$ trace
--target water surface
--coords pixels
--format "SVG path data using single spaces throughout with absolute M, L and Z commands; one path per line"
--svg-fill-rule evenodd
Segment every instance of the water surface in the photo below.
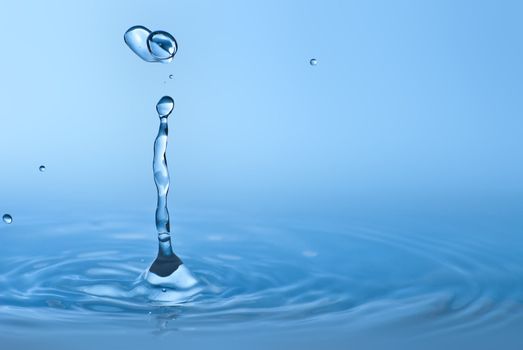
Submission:
M 380 223 L 344 222 L 319 223 L 288 220 L 266 224 L 232 215 L 228 219 L 195 215 L 183 215 L 174 227 L 176 251 L 199 281 L 198 288 L 187 291 L 167 290 L 149 285 L 141 278 L 154 256 L 156 241 L 150 221 L 127 217 L 111 217 L 82 221 L 31 221 L 2 227 L 1 244 L 10 248 L 0 259 L 0 322 L 2 329 L 10 334 L 80 332 L 131 332 L 145 336 L 157 334 L 175 334 L 182 337 L 199 332 L 216 336 L 229 332 L 266 332 L 283 335 L 304 332 L 309 335 L 335 334 L 336 344 L 341 346 L 364 334 L 394 335 L 406 339 L 440 339 L 453 336 L 480 335 L 520 328 L 523 324 L 523 250 L 515 239 L 514 221 L 499 227 L 495 235 L 488 220 L 441 220 L 435 216 L 398 221 L 384 220 Z

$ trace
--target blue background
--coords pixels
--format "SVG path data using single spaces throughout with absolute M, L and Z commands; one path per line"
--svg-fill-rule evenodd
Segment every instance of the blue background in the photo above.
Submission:
M 158 122 L 154 106 L 165 93 L 175 98 L 176 106 L 170 121 L 169 163 L 173 188 L 170 197 L 172 210 L 220 210 L 285 213 L 350 212 L 352 207 L 396 207 L 402 203 L 487 201 L 501 204 L 520 195 L 522 188 L 522 50 L 521 40 L 523 3 L 516 1 L 269 1 L 110 1 L 82 2 L 48 1 L 14 1 L 3 3 L 0 18 L 3 29 L 0 94 L 0 212 L 9 212 L 16 218 L 44 213 L 153 210 L 156 196 L 151 172 L 152 148 Z M 171 32 L 178 39 L 179 51 L 171 65 L 143 63 L 123 42 L 124 30 L 138 24 Z M 314 56 L 320 64 L 312 68 L 308 62 Z M 48 166 L 45 174 L 38 173 L 40 163 Z

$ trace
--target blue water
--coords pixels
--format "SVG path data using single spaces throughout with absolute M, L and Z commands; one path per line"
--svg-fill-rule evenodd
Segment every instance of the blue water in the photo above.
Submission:
M 170 1 L 122 0 L 81 2 L 20 0 L 3 2 L 0 20 L 4 27 L 0 63 L 0 349 L 308 349 L 401 350 L 523 349 L 523 152 L 523 90 L 522 1 L 424 0 L 320 1 Z M 173 251 L 196 281 L 194 285 L 151 283 L 148 273 L 158 254 L 158 233 L 170 235 Z M 162 96 L 172 96 L 177 103 L 169 119 L 169 142 L 165 156 L 166 122 L 159 139 L 160 188 L 155 188 L 151 164 L 159 119 L 155 107 Z M 169 188 L 158 207 L 157 189 L 162 190 Z
M 164 290 L 148 285 L 141 276 L 151 263 L 156 250 L 153 223 L 145 213 L 124 217 L 112 216 L 66 221 L 52 220 L 26 221 L 1 228 L 0 244 L 8 250 L 0 259 L 0 324 L 5 336 L 15 344 L 27 344 L 27 337 L 50 337 L 49 342 L 57 347 L 69 336 L 87 337 L 86 344 L 102 346 L 87 334 L 102 334 L 111 341 L 133 349 L 140 340 L 153 344 L 168 340 L 185 344 L 195 336 L 202 346 L 232 346 L 236 337 L 249 335 L 246 340 L 260 339 L 260 344 L 298 344 L 307 339 L 304 348 L 323 338 L 334 348 L 370 344 L 378 349 L 378 341 L 430 344 L 449 339 L 476 339 L 486 339 L 519 344 L 517 333 L 523 325 L 523 253 L 517 228 L 522 224 L 519 216 L 476 205 L 463 207 L 449 206 L 457 215 L 432 206 L 430 215 L 414 208 L 395 209 L 393 217 L 383 213 L 369 218 L 353 217 L 348 221 L 304 218 L 263 220 L 223 213 L 181 213 L 173 228 L 175 250 L 199 281 L 198 289 L 189 291 Z M 418 211 L 415 218 L 405 215 L 409 210 Z

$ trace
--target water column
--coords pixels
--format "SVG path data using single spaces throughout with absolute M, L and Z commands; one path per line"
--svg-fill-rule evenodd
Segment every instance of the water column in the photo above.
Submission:
M 168 137 L 168 118 L 174 109 L 174 100 L 169 96 L 164 96 L 158 102 L 156 107 L 160 120 L 159 131 L 154 143 L 153 170 L 157 193 L 157 204 L 155 220 L 159 244 L 158 253 L 156 258 L 145 274 L 145 279 L 151 284 L 167 288 L 189 288 L 197 284 L 196 280 L 186 268 L 181 260 L 173 251 L 170 230 L 170 219 L 167 204 L 167 196 L 169 191 L 170 181 L 166 158 L 166 152 Z M 146 27 L 138 25 L 128 29 L 124 35 L 124 41 L 132 51 L 144 61 L 155 63 L 171 63 L 178 48 L 176 40 L 170 33 L 163 31 L 151 31 Z
M 197 281 L 186 268 L 181 260 L 174 252 L 172 246 L 170 230 L 170 218 L 167 203 L 170 181 L 166 157 L 166 153 L 168 138 L 168 119 L 174 107 L 174 102 L 172 98 L 168 96 L 164 96 L 158 102 L 156 107 L 160 120 L 160 124 L 157 136 L 154 143 L 153 168 L 154 178 L 157 190 L 157 205 L 155 219 L 159 245 L 157 257 L 149 268 L 146 274 L 146 280 L 153 285 L 158 285 L 163 287 L 180 288 L 189 288 L 195 285 Z
M 167 119 L 174 109 L 174 100 L 169 96 L 165 96 L 160 99 L 156 105 L 156 110 L 160 119 L 160 126 L 154 144 L 153 166 L 154 180 L 158 194 L 158 199 L 156 207 L 156 230 L 158 233 L 158 255 L 149 268 L 145 276 L 146 280 L 151 284 L 164 287 L 177 288 L 189 288 L 195 285 L 197 281 L 191 274 L 183 264 L 182 260 L 174 253 L 171 240 L 171 228 L 169 215 L 169 211 L 167 207 L 167 196 L 169 193 L 169 170 L 167 166 L 167 141 L 169 133 L 169 127 Z

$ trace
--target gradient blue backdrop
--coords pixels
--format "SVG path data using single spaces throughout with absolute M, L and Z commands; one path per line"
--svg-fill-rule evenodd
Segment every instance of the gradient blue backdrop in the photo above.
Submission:
M 522 64 L 523 2 L 513 1 L 122 1 L 79 2 L 53 1 L 4 1 L 0 15 L 3 36 L 0 60 L 0 210 L 19 218 L 45 213 L 144 210 L 154 210 L 155 192 L 151 169 L 152 145 L 157 129 L 156 101 L 165 94 L 171 95 L 177 104 L 170 122 L 169 163 L 173 185 L 170 199 L 173 210 L 243 210 L 283 212 L 331 211 L 371 203 L 415 201 L 499 198 L 515 198 L 522 192 Z M 138 24 L 171 32 L 178 39 L 179 51 L 171 65 L 151 64 L 142 61 L 123 44 L 124 30 Z M 311 57 L 319 59 L 316 68 L 307 64 Z M 41 163 L 49 168 L 43 175 L 37 171 Z

